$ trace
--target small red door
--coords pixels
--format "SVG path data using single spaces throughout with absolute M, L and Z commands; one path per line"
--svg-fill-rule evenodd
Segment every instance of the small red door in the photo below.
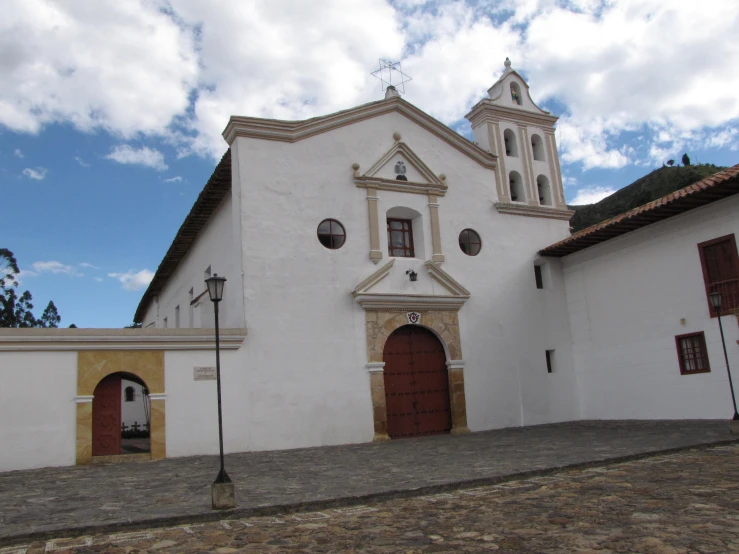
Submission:
M 388 338 L 384 350 L 384 377 L 389 435 L 394 438 L 435 434 L 447 432 L 451 429 L 451 419 L 448 378 L 445 353 L 442 345 L 433 333 L 422 327 L 408 325 L 398 329 Z
M 122 380 L 119 375 L 110 375 L 102 380 L 95 389 L 92 410 L 92 456 L 116 455 L 121 453 L 121 396 Z

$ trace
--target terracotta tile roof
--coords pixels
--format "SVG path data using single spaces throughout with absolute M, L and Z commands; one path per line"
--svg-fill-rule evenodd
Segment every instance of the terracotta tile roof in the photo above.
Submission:
M 217 208 L 231 189 L 231 152 L 229 148 L 216 167 L 213 173 L 199 195 L 176 235 L 141 300 L 134 316 L 134 322 L 141 323 L 148 307 L 153 298 L 160 294 L 169 279 L 174 273 L 179 264 L 194 243 L 199 233 L 205 226 Z
M 562 257 L 606 241 L 634 230 L 733 195 L 739 193 L 739 165 L 735 165 L 695 183 L 648 203 L 577 232 L 565 239 L 545 248 L 538 253 L 543 256 Z

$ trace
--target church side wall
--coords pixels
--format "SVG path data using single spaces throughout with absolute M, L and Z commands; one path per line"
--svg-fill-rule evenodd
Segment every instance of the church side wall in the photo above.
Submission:
M 243 327 L 243 305 L 241 297 L 241 264 L 238 247 L 234 249 L 232 217 L 232 200 L 229 194 L 218 208 L 211 219 L 201 232 L 190 250 L 180 263 L 176 271 L 158 297 L 150 305 L 143 320 L 143 327 L 165 327 L 164 318 L 168 328 L 176 328 L 176 307 L 179 306 L 179 328 L 212 328 L 214 324 L 213 306 L 206 291 L 204 271 L 210 266 L 212 273 L 224 276 L 228 279 L 224 291 L 224 298 L 220 305 L 219 321 L 222 327 Z M 200 300 L 192 307 L 190 292 L 191 288 L 195 299 L 200 295 Z
M 732 197 L 652 225 L 567 257 L 563 261 L 583 417 L 590 419 L 729 418 L 733 411 L 717 319 L 710 319 L 697 243 L 733 233 L 739 237 L 739 197 Z M 701 331 L 705 333 L 711 372 L 681 376 L 674 336 Z M 730 365 L 736 382 L 739 357 L 737 317 L 722 316 Z
M 398 259 L 392 271 L 402 273 L 412 267 L 420 276 L 409 292 L 431 286 L 422 262 L 432 257 L 428 196 L 379 190 L 380 241 L 383 258 L 376 266 L 370 260 L 367 191 L 354 186 L 351 163 L 360 163 L 360 175 L 392 147 L 394 131 L 437 174 L 445 173 L 450 190 L 438 199 L 442 246 L 446 261 L 441 267 L 473 293 L 459 313 L 469 426 L 472 431 L 578 418 L 573 367 L 562 278 L 554 270 L 550 290 L 537 291 L 534 278 L 535 252 L 568 234 L 567 222 L 497 213 L 492 204 L 496 199 L 494 171 L 482 167 L 400 114 L 388 114 L 293 143 L 236 138 L 231 151 L 241 170 L 241 210 L 246 324 L 249 334 L 244 347 L 244 371 L 251 375 L 247 420 L 235 439 L 247 449 L 270 449 L 368 441 L 373 439 L 373 422 L 367 361 L 365 312 L 350 296 L 354 287 L 388 261 L 385 214 L 391 207 L 404 206 L 422 214 L 425 259 Z M 316 228 L 324 218 L 337 218 L 346 228 L 347 242 L 340 250 L 328 250 L 317 241 Z M 468 227 L 478 231 L 484 244 L 479 256 L 466 256 L 458 246 L 459 233 Z M 557 350 L 558 370 L 551 375 L 546 372 L 545 349 Z M 385 281 L 392 282 L 397 276 L 393 272 Z
M 0 428 L 0 471 L 56 466 L 71 465 L 75 463 L 77 357 L 76 352 L 0 352 L 0 419 L 3 423 Z

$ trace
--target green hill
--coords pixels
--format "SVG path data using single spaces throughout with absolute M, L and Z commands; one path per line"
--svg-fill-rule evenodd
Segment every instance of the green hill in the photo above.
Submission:
M 625 212 L 696 182 L 725 168 L 711 164 L 699 164 L 695 165 L 659 168 L 594 204 L 574 206 L 569 206 L 576 212 L 570 220 L 570 224 L 575 232 Z

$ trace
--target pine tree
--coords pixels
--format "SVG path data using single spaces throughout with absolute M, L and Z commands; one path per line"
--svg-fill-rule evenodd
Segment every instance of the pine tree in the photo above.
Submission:
M 687 153 L 684 153 L 682 157 L 682 162 L 684 166 L 690 166 L 691 164 L 690 159 Z

